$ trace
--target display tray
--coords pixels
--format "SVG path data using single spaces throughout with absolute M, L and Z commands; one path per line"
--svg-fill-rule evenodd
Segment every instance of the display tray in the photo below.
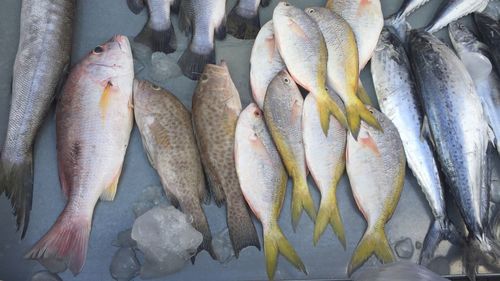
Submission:
M 46 119 L 37 137 L 34 155 L 34 182 L 33 205 L 28 231 L 23 241 L 19 238 L 8 200 L 4 196 L 0 197 L 0 280 L 30 280 L 30 275 L 44 267 L 34 261 L 25 260 L 23 256 L 38 239 L 48 230 L 64 207 L 65 201 L 61 191 L 57 172 L 54 106 Z M 118 232 L 130 228 L 134 220 L 132 205 L 144 188 L 150 185 L 159 185 L 159 178 L 149 163 L 142 146 L 139 130 L 134 126 L 116 198 L 113 202 L 99 202 L 95 210 L 86 262 L 82 272 L 75 278 L 69 271 L 59 274 L 65 280 L 112 280 L 109 271 L 109 266 L 116 249 L 112 244 Z M 295 233 L 292 229 L 290 214 L 290 181 L 280 220 L 282 229 L 306 265 L 309 275 L 305 276 L 280 256 L 275 279 L 341 280 L 346 279 L 346 268 L 352 254 L 366 227 L 365 221 L 356 207 L 345 175 L 340 182 L 338 190 L 338 200 L 346 232 L 347 242 L 345 251 L 329 227 L 315 248 L 312 243 L 313 223 L 304 213 Z M 137 16 L 130 12 L 125 0 L 79 0 L 77 6 L 73 45 L 72 62 L 77 62 L 94 47 L 109 39 L 113 34 L 135 35 L 141 30 L 147 18 L 146 11 Z M 395 213 L 385 228 L 392 247 L 402 239 L 409 238 L 415 250 L 409 261 L 417 262 L 420 252 L 420 248 L 430 223 L 431 213 L 423 194 L 408 168 L 404 189 Z M 195 265 L 187 263 L 185 269 L 162 279 L 167 280 L 267 280 L 263 252 L 251 247 L 243 250 L 238 258 L 224 264 L 212 260 L 206 252 L 198 254 Z M 17 49 L 21 0 L 2 0 L 0 4 L 0 141 L 4 140 L 7 124 L 11 94 L 12 68 Z M 249 82 L 249 60 L 253 40 L 242 41 L 229 36 L 225 40 L 216 42 L 217 61 L 226 60 L 244 106 L 251 101 Z M 429 267 L 444 276 L 463 276 L 462 250 L 443 242 L 436 252 L 436 258 Z M 182 76 L 156 82 L 173 93 L 190 109 L 191 99 L 196 83 Z M 226 228 L 226 211 L 224 207 L 218 208 L 213 201 L 204 207 L 212 232 L 217 233 Z M 434 0 L 411 16 L 410 21 L 413 27 L 423 26 L 429 21 L 442 1 Z M 386 17 L 398 9 L 403 0 L 382 0 L 383 8 Z M 178 51 L 168 56 L 176 60 L 187 46 L 187 39 L 177 28 Z M 372 100 L 376 102 L 368 66 L 362 73 L 362 79 Z M 291 3 L 300 7 L 324 5 L 325 0 L 290 0 Z M 261 23 L 269 21 L 278 0 L 273 0 L 270 6 L 261 10 Z M 149 79 L 151 67 L 146 64 L 136 77 Z M 319 201 L 319 193 L 310 179 L 310 189 L 317 205 Z M 363 266 L 377 265 L 378 261 L 372 256 Z M 452 218 L 458 217 L 452 203 L 448 204 Z M 141 56 L 151 56 L 142 49 L 135 49 Z M 255 220 L 260 239 L 262 240 L 260 223 Z M 480 267 L 480 272 L 488 276 L 495 275 Z M 228 10 L 234 5 L 235 0 L 227 0 Z M 448 41 L 446 33 L 441 31 L 438 35 Z M 177 15 L 173 21 L 177 27 Z

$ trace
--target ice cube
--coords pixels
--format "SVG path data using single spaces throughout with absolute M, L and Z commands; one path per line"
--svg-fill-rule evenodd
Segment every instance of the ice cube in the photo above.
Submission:
M 31 281 L 62 281 L 62 279 L 56 274 L 52 273 L 48 271 L 38 271 L 32 276 Z
M 129 229 L 122 231 L 117 235 L 117 239 L 113 241 L 112 245 L 117 247 L 121 247 L 134 248 L 138 245 L 136 243 L 131 237 L 131 233 L 132 229 Z
M 176 61 L 171 57 L 162 52 L 156 52 L 151 55 L 151 68 L 150 75 L 153 80 L 157 82 L 163 82 L 168 79 L 180 76 L 182 74 L 181 70 Z
M 409 259 L 413 256 L 414 250 L 413 244 L 411 239 L 409 238 L 405 238 L 395 243 L 395 250 L 399 258 Z
M 128 281 L 139 274 L 140 265 L 135 254 L 134 250 L 130 248 L 119 248 L 113 257 L 110 267 L 110 272 L 113 279 L 120 281 Z
M 138 217 L 146 212 L 155 206 L 161 205 L 166 206 L 170 205 L 170 203 L 166 197 L 164 191 L 162 187 L 153 185 L 154 186 L 149 186 L 144 189 L 139 197 L 133 204 L 133 211 L 136 217 Z
M 212 242 L 213 249 L 217 258 L 218 261 L 223 264 L 227 263 L 231 260 L 232 260 L 235 255 L 230 238 L 228 229 L 226 227 L 225 229 L 221 231 L 213 237 Z

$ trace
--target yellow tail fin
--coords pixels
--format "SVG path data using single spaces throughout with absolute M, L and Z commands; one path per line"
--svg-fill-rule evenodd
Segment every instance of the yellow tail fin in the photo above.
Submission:
M 273 223 L 269 228 L 264 227 L 264 250 L 266 261 L 266 267 L 269 280 L 273 280 L 276 269 L 277 264 L 278 254 L 280 253 L 295 267 L 306 274 L 308 273 L 305 266 L 291 244 L 285 237 L 277 223 Z
M 294 232 L 298 224 L 303 208 L 306 212 L 314 222 L 316 218 L 316 211 L 312 197 L 309 190 L 307 182 L 305 177 L 297 176 L 293 177 L 292 202 L 291 206 L 292 212 L 292 224 Z
M 371 100 L 366 91 L 366 90 L 363 85 L 361 81 L 362 80 L 359 80 L 357 94 L 358 98 L 366 105 L 373 105 Z
M 344 229 L 341 216 L 338 207 L 336 195 L 336 188 L 331 188 L 329 192 L 322 197 L 321 200 L 320 206 L 316 220 L 313 237 L 313 244 L 316 245 L 324 231 L 325 231 L 328 224 L 330 224 L 335 234 L 336 234 L 345 250 L 346 248 L 346 241 Z
M 389 263 L 395 261 L 395 258 L 386 236 L 383 226 L 379 227 L 367 228 L 367 230 L 358 245 L 354 252 L 348 267 L 348 274 L 349 276 L 360 266 L 373 254 L 383 263 Z
M 317 102 L 320 118 L 321 126 L 325 135 L 327 136 L 330 122 L 330 117 L 329 119 L 330 114 L 334 116 L 343 126 L 347 128 L 347 120 L 345 115 L 341 108 L 329 95 L 325 88 L 315 95 Z
M 357 139 L 359 132 L 361 123 L 361 119 L 365 121 L 368 124 L 372 126 L 377 129 L 382 131 L 382 128 L 378 121 L 374 116 L 365 106 L 359 99 L 355 99 L 346 104 L 347 120 L 349 129 L 354 138 Z

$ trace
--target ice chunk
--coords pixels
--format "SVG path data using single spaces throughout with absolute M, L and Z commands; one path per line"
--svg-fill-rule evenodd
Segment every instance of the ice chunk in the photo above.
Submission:
M 139 274 L 140 265 L 135 254 L 134 250 L 130 248 L 119 248 L 113 257 L 110 267 L 110 271 L 111 275 L 115 280 L 122 281 L 128 281 Z
M 145 263 L 141 268 L 140 274 L 143 279 L 160 277 L 178 271 L 183 267 L 187 260 L 195 254 L 198 247 L 202 242 L 203 238 L 200 232 L 199 232 L 191 226 L 188 216 L 171 206 L 157 206 L 137 218 L 134 223 L 131 236 L 137 243 L 137 247 L 144 255 L 145 259 Z
M 136 243 L 131 237 L 131 233 L 132 229 L 129 229 L 122 231 L 117 235 L 117 239 L 113 241 L 112 245 L 117 247 L 121 247 L 134 248 L 138 245 Z
M 218 261 L 223 264 L 227 263 L 231 260 L 232 260 L 235 255 L 230 238 L 228 229 L 226 227 L 225 229 L 221 231 L 216 235 L 213 237 L 212 242 L 213 249 L 214 251 Z
M 146 212 L 152 208 L 159 205 L 166 206 L 170 205 L 170 204 L 164 193 L 163 187 L 159 186 L 149 186 L 144 189 L 139 197 L 133 204 L 133 211 L 136 217 L 138 217 Z
M 37 272 L 32 276 L 31 281 L 62 281 L 62 279 L 56 274 L 52 273 L 48 271 L 40 271 L 38 272 Z
M 413 256 L 414 250 L 413 244 L 411 239 L 410 238 L 406 238 L 396 242 L 395 246 L 395 250 L 397 254 L 400 258 L 409 259 Z
M 150 75 L 153 80 L 157 82 L 163 82 L 168 79 L 180 76 L 182 73 L 180 68 L 178 65 L 176 60 L 162 52 L 154 52 L 151 57 L 151 68 Z

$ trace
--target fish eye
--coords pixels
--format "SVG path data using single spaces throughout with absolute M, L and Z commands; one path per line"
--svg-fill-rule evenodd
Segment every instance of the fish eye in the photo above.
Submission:
M 152 89 L 157 91 L 161 89 L 160 88 L 159 86 L 155 84 L 151 84 L 151 87 Z
M 256 117 L 260 117 L 260 112 L 259 111 L 255 111 L 254 114 Z
M 287 2 L 284 2 L 285 7 L 286 6 L 290 6 L 291 5 Z
M 284 78 L 284 82 L 287 83 L 291 82 L 290 81 L 288 78 Z
M 311 14 L 315 12 L 314 9 L 309 9 L 308 12 L 309 13 Z
M 94 48 L 93 53 L 98 54 L 102 53 L 104 50 L 101 46 L 98 46 Z

